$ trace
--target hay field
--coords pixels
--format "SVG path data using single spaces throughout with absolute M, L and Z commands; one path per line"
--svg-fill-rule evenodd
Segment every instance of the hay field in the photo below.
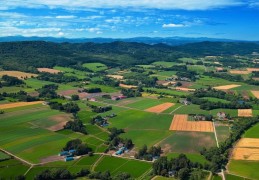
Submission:
M 186 88 L 180 87 L 176 87 L 176 90 L 188 92 L 195 91 L 195 89 Z
M 18 71 L 0 71 L 0 77 L 2 77 L 4 75 L 12 76 L 13 77 L 17 77 L 19 79 L 25 79 L 26 77 L 28 78 L 35 77 L 39 76 L 37 74 L 29 73 Z
M 214 89 L 219 90 L 227 90 L 241 86 L 242 85 L 233 84 L 229 84 L 231 85 L 218 86 L 214 87 Z
M 214 130 L 212 122 L 206 121 L 188 121 L 188 115 L 176 114 L 173 119 L 171 124 L 169 130 L 180 131 L 188 131 L 205 132 L 214 132 Z
M 238 117 L 251 117 L 254 115 L 252 113 L 252 109 L 238 109 Z
M 233 151 L 232 155 L 232 159 L 237 160 L 249 160 L 253 161 L 254 160 L 258 161 L 259 159 L 259 139 L 255 138 L 242 138 L 237 144 Z
M 157 113 L 160 113 L 166 110 L 172 106 L 176 104 L 173 103 L 165 103 L 155 106 L 152 107 L 145 110 L 145 111 Z
M 122 80 L 123 78 L 123 76 L 121 75 L 107 75 L 107 77 L 110 77 L 118 80 Z
M 0 104 L 0 109 L 6 109 L 19 107 L 32 105 L 39 104 L 43 103 L 43 101 L 35 101 L 33 102 L 19 102 L 4 104 Z
M 128 89 L 133 89 L 138 87 L 133 85 L 119 84 L 120 87 Z
M 62 72 L 62 71 L 54 69 L 48 68 L 38 68 L 36 69 L 40 72 L 45 72 L 53 74 L 56 74 Z
M 255 71 L 259 71 L 259 68 L 247 68 L 247 71 L 251 72 Z
M 252 94 L 258 99 L 259 99 L 259 91 L 251 91 Z
M 232 74 L 244 75 L 252 73 L 250 72 L 252 71 L 240 70 L 230 70 L 229 72 Z

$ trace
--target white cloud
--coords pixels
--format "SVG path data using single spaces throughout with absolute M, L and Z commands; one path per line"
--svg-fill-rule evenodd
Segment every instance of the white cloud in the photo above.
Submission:
M 187 25 L 181 24 L 177 24 L 172 23 L 168 24 L 163 24 L 163 26 L 161 27 L 166 28 L 175 28 L 184 27 Z
M 73 19 L 77 17 L 72 15 L 68 15 L 66 16 L 56 16 L 57 19 Z
M 18 0 L 1 0 L 0 5 L 1 9 L 10 9 L 18 7 L 24 7 L 28 8 L 37 7 L 37 8 L 42 7 L 56 8 L 73 9 L 73 10 L 77 9 L 81 9 L 81 10 L 89 8 L 125 8 L 129 7 L 134 8 L 139 8 L 143 9 L 148 8 L 148 9 L 152 8 L 159 9 L 174 9 L 197 10 L 204 10 L 209 9 L 220 8 L 230 6 L 235 6 L 244 4 L 242 0 L 180 0 L 182 1 L 174 0 L 117 0 L 61 0 L 22 0 L 24 1 Z
M 86 29 L 88 32 L 95 33 L 100 31 L 100 28 L 90 28 Z

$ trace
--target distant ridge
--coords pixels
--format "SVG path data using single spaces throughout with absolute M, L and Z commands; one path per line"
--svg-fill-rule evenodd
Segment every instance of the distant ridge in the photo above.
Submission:
M 32 36 L 34 37 L 14 36 L 9 36 L 7 37 L 0 37 L 0 42 L 5 42 L 26 41 L 43 41 L 59 43 L 69 42 L 70 43 L 84 43 L 88 42 L 99 43 L 109 43 L 117 41 L 130 42 L 135 42 L 149 44 L 153 45 L 154 44 L 161 44 L 161 43 L 173 46 L 182 45 L 192 43 L 202 42 L 206 41 L 215 42 L 254 42 L 252 41 L 237 40 L 225 39 L 210 38 L 204 37 L 195 38 L 181 37 L 145 37 L 125 38 L 75 38 L 71 39 L 67 38 L 44 37 L 40 37 Z M 259 42 L 253 41 L 257 43 Z

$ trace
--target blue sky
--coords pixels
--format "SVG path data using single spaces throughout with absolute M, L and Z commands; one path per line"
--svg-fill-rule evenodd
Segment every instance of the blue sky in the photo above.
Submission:
M 201 37 L 222 38 L 246 40 L 259 40 L 259 0 L 2 0 L 0 3 L 0 36 L 14 36 L 18 35 L 27 36 L 44 36 L 75 38 L 84 38 L 102 37 L 123 38 L 144 36 L 155 37 L 171 37 L 175 36 L 192 37 Z

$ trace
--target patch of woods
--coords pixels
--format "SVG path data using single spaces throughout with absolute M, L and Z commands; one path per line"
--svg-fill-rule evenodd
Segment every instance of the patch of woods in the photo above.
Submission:
M 187 100 L 194 104 L 200 105 L 200 108 L 204 110 L 210 110 L 222 108 L 227 109 L 247 109 L 251 108 L 251 104 L 245 102 L 241 96 L 237 96 L 230 94 L 225 93 L 227 92 L 219 91 L 214 89 L 208 88 L 210 89 L 201 89 L 197 90 L 192 94 L 187 97 Z M 227 100 L 231 102 L 229 103 L 224 103 L 219 101 L 217 102 L 212 102 L 206 99 L 200 99 L 204 97 L 212 97 Z
M 124 139 L 118 136 L 121 134 L 126 132 L 122 129 L 118 129 L 113 127 L 114 128 L 108 128 L 108 130 L 110 133 L 108 139 L 108 141 L 106 142 L 109 147 L 108 147 L 107 151 L 112 150 L 118 150 L 119 147 L 125 147 L 127 149 L 131 149 L 134 145 L 132 140 L 130 139 Z
M 112 174 L 108 171 L 102 172 L 91 172 L 90 170 L 82 168 L 78 173 L 70 173 L 67 169 L 61 168 L 55 168 L 57 169 L 51 168 L 53 169 L 48 169 L 41 172 L 37 174 L 34 178 L 34 180 L 57 180 L 55 179 L 64 180 L 71 179 L 84 178 L 91 179 L 110 180 L 131 180 L 133 179 L 130 174 L 123 172 L 116 173 L 116 175 L 110 175 Z M 20 176 L 19 180 L 25 180 L 25 177 L 21 176 Z
M 37 89 L 38 93 L 39 93 L 39 97 L 42 98 L 52 99 L 57 98 L 59 97 L 56 92 L 57 89 L 58 91 L 58 85 L 54 84 L 50 84 L 42 86 L 42 88 Z
M 112 78 L 107 77 L 103 77 L 102 80 L 97 80 L 92 82 L 95 84 L 106 85 L 106 86 L 117 87 L 119 86 L 119 81 Z
M 77 117 L 74 117 L 76 118 L 72 121 L 68 121 L 64 127 L 64 129 L 69 129 L 75 132 L 79 132 L 84 134 L 88 134 L 85 126 L 81 120 Z
M 137 159 L 139 159 L 149 161 L 153 161 L 153 160 L 158 158 L 162 152 L 162 150 L 160 146 L 156 147 L 157 146 L 153 146 L 148 149 L 148 148 L 145 144 L 143 147 L 139 149 L 137 153 L 136 153 L 134 157 Z
M 99 106 L 93 105 L 89 103 L 85 104 L 92 109 L 92 112 L 101 113 L 102 113 L 112 110 L 112 106 Z
M 218 147 L 213 147 L 209 149 L 205 148 L 201 150 L 201 154 L 210 162 L 209 170 L 213 172 L 214 173 L 218 172 L 222 169 L 225 169 L 226 164 L 227 164 L 231 149 L 234 146 L 235 142 L 239 140 L 244 132 L 250 128 L 254 125 L 259 122 L 259 118 L 241 118 L 237 120 L 236 119 L 232 126 L 230 136 L 223 142 L 219 145 L 219 149 Z
M 150 77 L 147 75 L 143 75 L 143 73 L 133 72 L 129 73 L 128 73 L 124 75 L 125 80 L 126 79 L 123 83 L 127 85 L 134 85 L 136 86 L 141 85 L 147 87 L 154 87 L 156 84 L 157 79 L 158 81 L 157 77 Z
M 37 97 L 33 97 L 29 95 L 28 94 L 28 93 L 24 91 L 20 91 L 16 93 L 8 93 L 6 92 L 0 93 L 0 100 L 3 100 L 8 97 L 11 98 L 15 99 L 19 101 L 26 102 L 38 101 L 40 99 Z
M 131 89 L 121 89 L 121 93 L 123 94 L 123 96 L 129 97 L 127 98 L 134 97 L 141 97 L 142 96 L 141 92 L 143 91 L 142 88 L 140 89 L 135 89 L 137 90 Z
M 68 113 L 76 113 L 80 110 L 79 106 L 75 103 L 73 102 L 69 102 L 65 104 L 64 104 L 57 102 L 49 102 L 49 105 L 51 109 L 53 109 L 61 111 Z
M 205 179 L 206 175 L 202 169 L 203 168 L 204 168 L 202 164 L 196 162 L 194 163 L 189 160 L 184 154 L 180 154 L 178 157 L 169 159 L 166 157 L 161 157 L 156 161 L 153 164 L 153 171 L 154 175 L 158 175 L 168 177 L 173 177 L 182 180 L 196 180 Z
M 96 124 L 101 127 L 103 127 L 109 124 L 108 121 L 108 119 L 118 116 L 115 114 L 111 114 L 109 115 L 105 115 L 107 116 L 103 117 L 99 115 L 96 116 L 91 119 L 90 122 L 92 125 Z
M 53 74 L 51 73 L 44 72 L 40 73 L 37 77 L 37 79 L 45 81 L 48 81 L 56 83 L 66 83 L 79 81 L 79 79 L 77 77 L 73 76 L 67 76 L 62 73 Z
M 25 84 L 24 82 L 16 77 L 5 75 L 4 74 L 0 80 L 0 88 L 5 86 L 9 87 L 10 86 L 15 86 Z
M 86 144 L 81 141 L 83 140 L 77 139 L 73 139 L 75 140 L 71 140 L 67 142 L 65 146 L 62 150 L 65 151 L 75 150 L 75 151 L 74 155 L 78 156 L 87 154 L 93 151 L 92 150 L 92 149 L 86 145 Z
M 101 88 L 97 88 L 93 87 L 94 88 L 89 88 L 81 90 L 80 92 L 93 93 L 98 93 L 102 92 Z

